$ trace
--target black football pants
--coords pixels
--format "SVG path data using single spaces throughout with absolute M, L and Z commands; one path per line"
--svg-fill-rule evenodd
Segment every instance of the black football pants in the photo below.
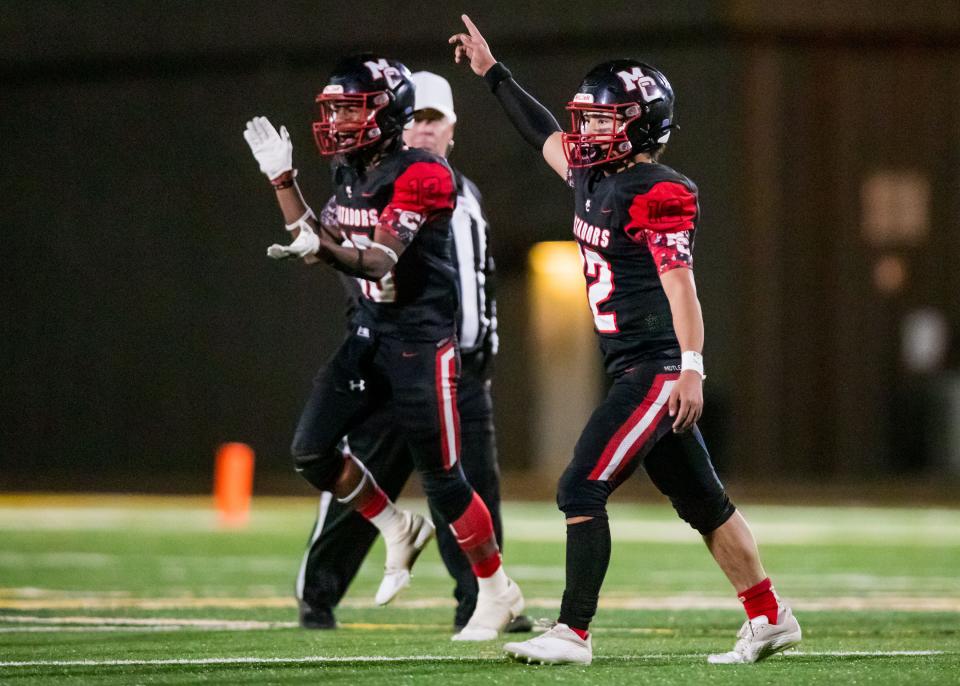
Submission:
M 583 516 L 607 518 L 606 504 L 610 495 L 642 464 L 656 487 L 668 497 L 680 517 L 705 536 L 727 521 L 735 510 L 718 478 L 698 427 L 679 435 L 672 432 L 673 418 L 668 415 L 668 397 L 679 376 L 679 360 L 641 363 L 616 378 L 606 398 L 592 414 L 575 447 L 573 459 L 560 479 L 557 498 L 559 508 L 568 518 Z
M 317 517 L 297 578 L 297 597 L 312 609 L 331 609 L 339 604 L 378 535 L 377 529 L 351 508 L 340 504 L 328 491 L 321 495 Z M 499 480 L 489 381 L 466 358 L 463 373 L 457 388 L 457 403 L 460 419 L 461 450 L 459 461 L 467 480 L 489 508 L 498 542 L 502 545 Z M 349 434 L 346 442 L 350 452 L 363 462 L 389 497 L 396 499 L 414 469 L 414 457 L 403 430 L 397 423 L 394 406 L 389 404 L 380 408 Z M 431 506 L 432 517 L 437 527 L 437 542 L 444 563 L 455 583 L 454 596 L 458 602 L 455 624 L 464 625 L 472 613 L 476 603 L 477 585 L 471 566 L 459 547 L 443 515 Z

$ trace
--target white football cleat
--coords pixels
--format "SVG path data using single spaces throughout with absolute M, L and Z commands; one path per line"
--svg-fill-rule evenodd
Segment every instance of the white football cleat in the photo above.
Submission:
M 534 664 L 573 664 L 590 665 L 592 661 L 592 638 L 589 634 L 584 640 L 564 623 L 557 623 L 549 630 L 541 635 L 526 641 L 505 644 L 504 649 L 514 660 Z
M 455 641 L 483 641 L 496 639 L 499 633 L 515 618 L 523 612 L 525 604 L 523 596 L 517 584 L 507 578 L 507 586 L 501 593 L 497 594 L 487 592 L 481 587 L 478 594 L 476 607 L 468 622 L 463 629 L 451 638 Z
M 801 628 L 789 607 L 781 607 L 778 614 L 779 622 L 772 625 L 764 614 L 745 622 L 738 633 L 738 639 L 732 651 L 726 653 L 710 655 L 707 661 L 712 664 L 741 664 L 754 663 L 799 644 L 802 638 Z
M 396 597 L 401 590 L 409 586 L 411 575 L 410 571 L 417 558 L 435 533 L 435 527 L 430 521 L 418 514 L 404 511 L 405 525 L 400 535 L 389 539 L 385 538 L 387 552 L 383 579 L 376 593 L 375 602 L 379 605 L 386 605 Z

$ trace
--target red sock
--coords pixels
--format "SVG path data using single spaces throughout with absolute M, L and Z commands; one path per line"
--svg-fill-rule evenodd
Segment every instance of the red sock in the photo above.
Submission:
M 373 484 L 374 492 L 366 500 L 362 505 L 358 505 L 356 511 L 368 520 L 369 520 L 381 513 L 386 507 L 389 501 L 384 491 L 378 485 Z
M 501 568 L 501 555 L 495 539 L 492 521 L 488 509 L 480 497 L 474 492 L 470 503 L 462 515 L 450 525 L 458 544 L 471 564 L 473 572 L 478 578 L 489 578 Z
M 580 629 L 572 627 L 569 627 L 574 633 L 578 635 L 581 639 L 585 640 L 589 637 L 589 632 L 584 629 Z
M 764 614 L 771 624 L 776 624 L 778 619 L 779 602 L 769 577 L 757 584 L 739 593 L 739 599 L 742 603 L 749 619 L 753 619 Z

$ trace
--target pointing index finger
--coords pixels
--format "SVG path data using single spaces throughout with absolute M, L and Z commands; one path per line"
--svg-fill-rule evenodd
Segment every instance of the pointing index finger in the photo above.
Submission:
M 465 13 L 461 17 L 471 37 L 477 39 L 481 38 L 481 35 L 475 24 L 472 21 Z

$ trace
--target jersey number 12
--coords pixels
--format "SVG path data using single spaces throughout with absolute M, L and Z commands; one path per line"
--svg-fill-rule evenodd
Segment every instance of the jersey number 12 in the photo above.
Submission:
M 602 313 L 599 306 L 606 302 L 613 293 L 615 288 L 612 271 L 608 262 L 597 252 L 580 244 L 584 272 L 587 282 L 587 289 L 588 301 L 593 315 L 596 330 L 600 333 L 615 333 L 619 331 L 615 312 Z

